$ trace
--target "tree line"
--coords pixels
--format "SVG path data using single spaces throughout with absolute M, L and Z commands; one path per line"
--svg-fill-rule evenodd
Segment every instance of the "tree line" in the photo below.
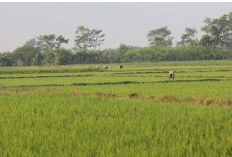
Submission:
M 105 35 L 101 29 L 90 29 L 83 26 L 78 26 L 76 31 L 75 46 L 71 49 L 66 49 L 62 47 L 70 41 L 61 35 L 57 36 L 53 34 L 40 36 L 28 41 L 22 46 L 17 48 L 12 52 L 6 52 L 0 53 L 0 66 L 28 66 L 51 65 L 64 65 L 71 64 L 94 63 L 109 63 L 132 62 L 168 61 L 177 61 L 200 60 L 219 60 L 232 59 L 232 12 L 215 19 L 206 18 L 204 21 L 205 25 L 201 30 L 205 33 L 200 40 L 196 38 L 197 30 L 194 28 L 187 27 L 181 36 L 181 40 L 177 42 L 175 46 L 173 46 L 173 41 L 174 37 L 171 36 L 171 32 L 167 26 L 149 31 L 147 35 L 149 46 L 143 47 L 130 46 L 122 44 L 117 49 L 106 49 L 100 50 L 97 48 L 103 44 Z

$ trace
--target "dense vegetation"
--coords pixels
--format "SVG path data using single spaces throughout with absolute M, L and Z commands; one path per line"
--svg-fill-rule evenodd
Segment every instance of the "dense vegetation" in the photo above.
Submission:
M 231 97 L 232 89 L 232 61 L 178 61 L 172 62 L 165 62 L 125 64 L 123 69 L 119 69 L 118 64 L 109 64 L 109 70 L 103 69 L 101 64 L 99 69 L 92 68 L 98 64 L 90 65 L 91 69 L 85 69 L 85 65 L 10 67 L 1 67 L 0 74 L 0 156 L 70 156 L 231 156 L 232 144 L 232 126 L 231 111 L 232 101 Z M 168 70 L 175 70 L 176 80 L 168 80 Z
M 53 34 L 40 36 L 27 42 L 23 46 L 16 49 L 11 53 L 10 52 L 0 53 L 0 66 L 21 66 L 44 65 L 61 65 L 87 63 L 115 63 L 124 62 L 128 63 L 133 62 L 169 61 L 180 61 L 203 60 L 219 60 L 232 59 L 232 12 L 217 19 L 206 18 L 204 22 L 206 24 L 202 29 L 205 33 L 199 41 L 196 37 L 197 30 L 194 28 L 186 28 L 185 33 L 182 34 L 181 41 L 177 42 L 175 47 L 173 47 L 173 38 L 170 31 L 167 26 L 149 31 L 147 35 L 149 46 L 147 47 L 141 47 L 129 46 L 122 44 L 116 49 L 109 49 L 99 50 L 98 48 L 104 41 L 104 35 L 101 30 L 95 29 L 91 30 L 82 26 L 77 27 L 75 45 L 72 49 L 65 49 L 61 46 L 68 43 L 70 39 L 65 39 L 62 35 L 58 36 Z

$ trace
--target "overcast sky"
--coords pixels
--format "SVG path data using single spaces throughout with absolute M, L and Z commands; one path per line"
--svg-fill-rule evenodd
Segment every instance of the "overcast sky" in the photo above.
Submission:
M 186 27 L 195 27 L 198 31 L 198 38 L 203 34 L 200 30 L 204 24 L 203 21 L 206 17 L 217 18 L 232 11 L 232 3 L 0 3 L 0 52 L 8 51 L 12 51 L 16 48 L 21 46 L 30 39 L 46 34 L 51 34 L 62 35 L 66 38 L 70 39 L 69 45 L 64 47 L 69 48 L 74 46 L 75 31 L 78 25 L 83 25 L 91 29 L 102 29 L 105 34 L 105 42 L 100 48 L 117 48 L 120 44 L 124 44 L 136 46 L 148 46 L 147 33 L 151 30 L 164 26 L 168 26 L 172 33 L 175 42 L 179 40 Z

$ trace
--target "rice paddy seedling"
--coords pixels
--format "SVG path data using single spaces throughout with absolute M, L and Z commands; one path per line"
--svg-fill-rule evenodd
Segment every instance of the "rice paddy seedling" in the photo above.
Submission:
M 124 64 L 123 70 L 119 70 L 117 64 L 108 64 L 109 69 L 105 71 L 90 69 L 84 69 L 85 65 L 74 65 L 68 66 L 0 68 L 0 156 L 36 156 L 130 156 L 232 156 L 232 81 L 232 61 L 197 61 L 195 62 L 172 62 Z M 168 80 L 168 70 L 175 70 L 176 80 Z

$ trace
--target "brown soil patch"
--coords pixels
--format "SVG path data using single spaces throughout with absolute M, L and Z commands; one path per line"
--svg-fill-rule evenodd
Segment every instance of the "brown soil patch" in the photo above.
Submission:
M 130 99 L 131 98 L 137 98 L 138 96 L 138 94 L 136 93 L 132 93 L 128 95 Z
M 99 96 L 110 98 L 114 98 L 118 96 L 116 94 L 108 93 L 97 92 L 95 93 L 98 97 Z
M 157 97 L 156 96 L 155 100 L 161 102 L 178 102 L 180 101 L 176 98 L 172 96 L 169 96 L 161 95 Z
M 77 96 L 78 95 L 83 94 L 81 91 L 77 90 L 73 90 L 72 92 L 71 90 L 71 95 Z
M 192 97 L 190 97 L 184 100 L 186 101 L 184 102 L 197 104 L 212 105 L 220 105 L 218 106 L 227 105 L 232 105 L 232 101 L 223 99 L 221 98 L 205 98 L 207 99 Z

